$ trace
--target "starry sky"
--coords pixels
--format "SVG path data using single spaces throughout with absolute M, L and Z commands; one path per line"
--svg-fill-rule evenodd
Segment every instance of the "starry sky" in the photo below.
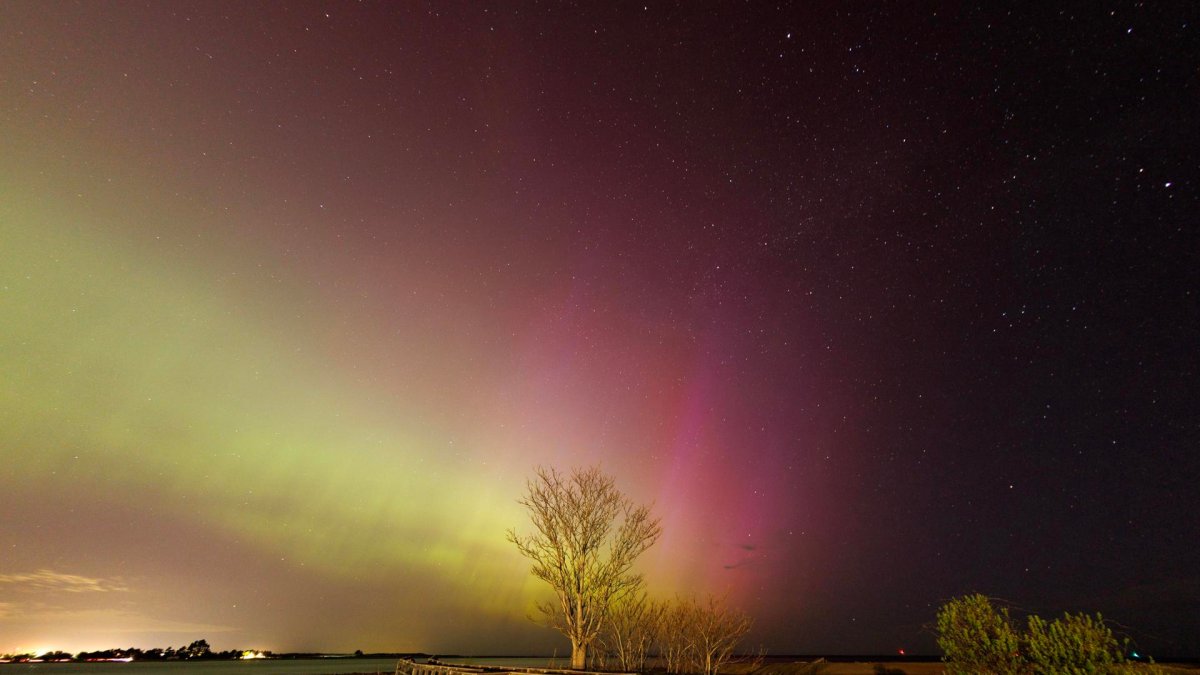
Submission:
M 534 466 L 601 466 L 633 500 L 653 504 L 666 533 L 640 563 L 656 596 L 719 594 L 757 620 L 749 642 L 777 654 L 934 652 L 931 622 L 942 600 L 978 590 L 1039 614 L 1100 610 L 1153 654 L 1200 654 L 1200 230 L 1200 11 L 1194 3 L 1093 2 L 982 9 L 955 3 L 140 2 L 6 0 L 0 21 L 0 651 L 179 645 L 204 637 L 216 648 L 564 654 L 566 640 L 526 618 L 545 593 L 503 533 L 528 522 L 516 502 Z

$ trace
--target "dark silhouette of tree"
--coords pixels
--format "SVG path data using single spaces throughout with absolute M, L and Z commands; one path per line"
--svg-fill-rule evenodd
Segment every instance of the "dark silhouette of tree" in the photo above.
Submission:
M 192 642 L 186 647 L 181 647 L 178 653 L 183 654 L 185 658 L 194 659 L 206 658 L 210 656 L 212 652 L 209 643 L 204 639 L 200 639 Z

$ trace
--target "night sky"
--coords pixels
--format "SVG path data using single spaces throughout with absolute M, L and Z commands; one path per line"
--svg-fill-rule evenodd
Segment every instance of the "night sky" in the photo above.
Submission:
M 528 522 L 516 502 L 534 466 L 602 466 L 634 500 L 654 503 L 666 534 L 641 563 L 656 596 L 716 593 L 756 618 L 749 644 L 776 654 L 934 652 L 931 623 L 942 600 L 976 590 L 1044 615 L 1101 610 L 1152 654 L 1200 654 L 1200 5 L 1193 3 L 1043 3 L 1022 9 L 965 9 L 958 3 L 435 3 L 57 2 L 5 0 L 0 18 L 0 651 L 178 645 L 203 637 L 217 648 L 566 654 L 566 639 L 525 617 L 547 593 L 503 534 Z

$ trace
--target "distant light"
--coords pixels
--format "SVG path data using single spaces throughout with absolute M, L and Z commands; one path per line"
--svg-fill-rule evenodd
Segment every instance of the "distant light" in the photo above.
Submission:
M 266 658 L 264 653 L 259 651 L 253 650 L 243 651 L 241 658 L 243 660 L 257 659 L 261 659 Z
M 905 655 L 905 650 L 901 648 L 901 649 L 898 650 L 898 654 L 902 656 Z
M 1130 654 L 1132 658 L 1137 659 L 1141 658 L 1140 654 L 1138 652 L 1134 651 Z

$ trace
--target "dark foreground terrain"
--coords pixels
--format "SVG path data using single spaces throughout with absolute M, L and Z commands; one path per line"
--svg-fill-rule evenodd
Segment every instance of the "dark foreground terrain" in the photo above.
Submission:
M 731 675 L 942 675 L 946 672 L 943 663 L 937 662 L 892 661 L 831 662 L 818 660 L 814 661 L 799 661 L 788 663 L 773 663 L 754 668 L 748 664 L 734 664 L 722 672 L 727 672 Z M 1159 664 L 1163 671 L 1168 675 L 1197 675 L 1200 671 L 1200 665 L 1190 664 Z

